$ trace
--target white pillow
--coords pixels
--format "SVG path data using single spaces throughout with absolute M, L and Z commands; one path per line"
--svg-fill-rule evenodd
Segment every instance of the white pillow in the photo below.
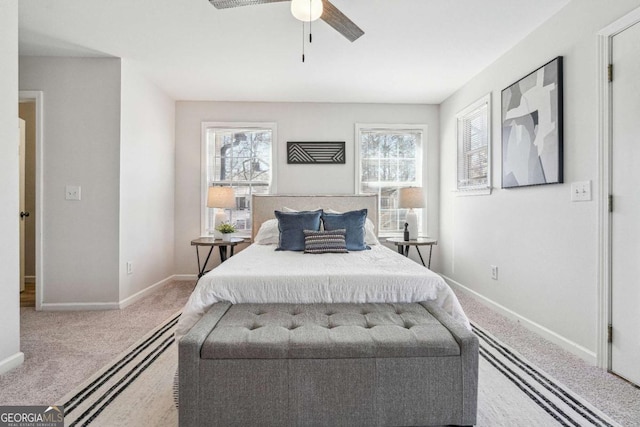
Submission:
M 365 243 L 368 245 L 379 245 L 380 243 L 375 233 L 375 226 L 372 220 L 367 217 L 365 224 Z M 328 213 L 339 214 L 344 213 L 331 209 L 325 209 L 324 211 Z
M 285 212 L 291 212 L 295 213 L 296 212 L 300 212 L 300 210 L 289 208 L 284 206 L 282 210 Z M 316 211 L 321 210 L 321 208 L 317 208 L 315 209 L 310 209 L 305 211 Z
M 369 245 L 376 245 L 380 244 L 380 243 L 376 236 L 375 231 L 375 226 L 373 222 L 368 218 L 367 217 L 365 224 L 365 243 Z
M 271 219 L 266 221 L 261 225 L 259 230 L 254 239 L 254 243 L 262 245 L 277 244 L 279 243 L 279 234 L 278 219 Z

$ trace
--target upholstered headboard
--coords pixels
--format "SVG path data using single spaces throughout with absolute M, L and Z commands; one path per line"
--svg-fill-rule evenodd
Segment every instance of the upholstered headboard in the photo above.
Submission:
M 266 220 L 275 218 L 274 211 L 281 210 L 285 207 L 297 210 L 314 210 L 319 208 L 328 209 L 343 212 L 367 208 L 368 212 L 368 216 L 372 221 L 376 228 L 375 230 L 377 235 L 378 219 L 378 194 L 368 194 L 366 195 L 253 195 L 251 208 L 252 210 L 252 241 L 257 233 L 261 224 Z

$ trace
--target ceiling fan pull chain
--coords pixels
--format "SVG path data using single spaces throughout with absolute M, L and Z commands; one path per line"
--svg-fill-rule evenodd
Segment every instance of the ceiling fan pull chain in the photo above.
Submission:
M 312 22 L 311 18 L 312 14 L 312 4 L 313 0 L 310 0 L 309 3 L 309 18 L 310 16 L 309 27 L 310 32 L 309 35 L 309 42 L 312 43 Z
M 304 64 L 305 60 L 304 43 L 305 42 L 304 25 L 304 21 L 302 21 L 302 61 Z

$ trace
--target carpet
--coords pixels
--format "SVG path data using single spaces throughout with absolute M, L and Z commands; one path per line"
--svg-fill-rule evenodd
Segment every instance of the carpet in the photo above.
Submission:
M 174 403 L 173 388 L 174 375 L 177 369 L 178 353 L 173 334 L 179 313 L 166 321 L 72 392 L 57 403 L 65 406 L 65 426 L 178 426 L 178 414 Z M 480 344 L 478 415 L 476 426 L 620 426 L 606 415 L 478 326 L 473 325 L 473 332 L 478 336 Z

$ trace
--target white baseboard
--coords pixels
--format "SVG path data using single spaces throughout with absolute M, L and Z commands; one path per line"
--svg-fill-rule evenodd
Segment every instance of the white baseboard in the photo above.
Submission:
M 155 292 L 160 288 L 175 280 L 175 276 L 170 276 L 126 298 L 120 301 L 117 308 L 122 309 L 130 305 L 151 293 Z
M 81 311 L 104 310 L 112 310 L 120 308 L 118 302 L 106 302 L 102 303 L 41 303 L 41 311 Z
M 442 276 L 449 285 L 469 294 L 475 299 L 497 312 L 508 318 L 518 322 L 528 329 L 564 349 L 593 365 L 597 365 L 597 357 L 596 353 L 544 327 L 501 305 L 454 280 L 443 275 Z
M 1 361 L 0 362 L 0 375 L 5 373 L 21 365 L 24 361 L 24 353 L 19 352 Z
M 130 305 L 149 294 L 154 292 L 173 281 L 191 281 L 197 279 L 197 275 L 191 274 L 184 274 L 182 275 L 172 275 L 118 302 L 84 303 L 41 303 L 41 310 L 46 311 L 70 311 L 93 310 L 107 310 L 122 309 Z

